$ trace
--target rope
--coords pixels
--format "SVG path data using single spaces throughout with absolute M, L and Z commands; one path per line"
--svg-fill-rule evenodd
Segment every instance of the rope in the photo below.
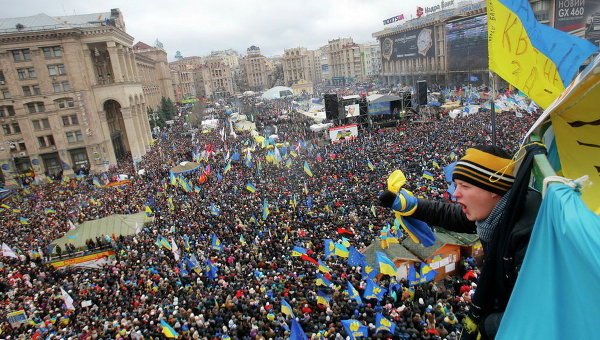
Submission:
M 550 183 L 562 183 L 574 189 L 575 191 L 580 192 L 581 188 L 585 185 L 589 185 L 589 175 L 584 175 L 574 180 L 567 178 L 559 176 L 549 176 L 544 178 L 543 183 L 542 193 L 542 197 L 545 197 L 545 195 L 547 188 Z

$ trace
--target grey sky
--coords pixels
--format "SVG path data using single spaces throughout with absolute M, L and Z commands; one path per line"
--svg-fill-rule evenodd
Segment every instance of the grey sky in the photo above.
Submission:
M 20 6 L 16 6 L 14 1 L 0 0 L 0 17 L 20 17 L 44 13 L 55 16 L 101 12 L 107 12 L 112 8 L 120 8 L 124 15 L 128 33 L 138 41 L 143 41 L 153 46 L 156 37 L 163 43 L 171 61 L 177 49 L 185 56 L 204 56 L 214 50 L 233 49 L 243 54 L 250 45 L 260 46 L 263 55 L 271 56 L 283 53 L 284 49 L 301 46 L 314 49 L 324 45 L 331 39 L 350 37 L 357 43 L 375 41 L 371 34 L 384 28 L 382 20 L 402 14 L 408 19 L 415 16 L 417 6 L 425 7 L 438 4 L 443 0 L 303 0 L 214 0 L 210 1 L 154 0 L 105 0 L 101 1 L 77 0 L 27 0 Z

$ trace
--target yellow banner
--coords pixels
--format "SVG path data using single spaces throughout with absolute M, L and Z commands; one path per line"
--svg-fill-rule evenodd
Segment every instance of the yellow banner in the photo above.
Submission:
M 115 252 L 111 250 L 103 252 L 87 255 L 75 258 L 68 259 L 51 263 L 52 266 L 56 268 L 64 267 L 70 265 L 96 260 L 100 259 L 104 257 L 107 257 L 115 255 Z

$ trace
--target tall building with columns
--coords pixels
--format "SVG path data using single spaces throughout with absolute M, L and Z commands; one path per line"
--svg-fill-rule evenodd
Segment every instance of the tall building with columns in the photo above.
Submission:
M 316 84 L 321 82 L 321 50 L 309 50 L 303 47 L 298 47 L 284 50 L 283 63 L 284 82 L 286 86 L 291 86 L 300 82 L 301 81 L 307 81 Z
M 138 161 L 146 152 L 152 139 L 146 109 L 146 101 L 140 80 L 133 50 L 133 37 L 127 34 L 123 17 L 119 9 L 113 9 L 109 12 L 57 17 L 40 14 L 28 17 L 0 19 L 0 138 L 0 166 L 6 179 L 10 179 L 19 175 L 30 174 L 42 179 L 46 175 L 69 174 L 76 170 L 86 169 L 95 172 L 104 171 L 116 164 L 118 158 L 125 158 L 130 154 L 133 161 Z
M 159 46 L 152 47 L 145 43 L 140 41 L 133 46 L 140 81 L 142 85 L 146 106 L 155 109 L 159 106 L 162 97 L 174 100 L 174 91 L 171 76 L 171 72 L 167 58 L 167 54 L 158 41 Z

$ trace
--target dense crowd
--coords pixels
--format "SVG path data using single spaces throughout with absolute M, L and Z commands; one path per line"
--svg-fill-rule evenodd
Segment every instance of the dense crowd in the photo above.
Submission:
M 416 123 L 402 122 L 395 129 L 364 130 L 356 140 L 331 145 L 307 130 L 308 123 L 296 113 L 281 122 L 276 118 L 289 103 L 281 102 L 262 106 L 255 115 L 261 126 L 277 124 L 282 161 L 275 165 L 265 159 L 271 148 L 261 148 L 250 135 L 238 132 L 237 139 L 219 129 L 188 134 L 189 126 L 182 120 L 157 137 L 155 144 L 135 168 L 146 170 L 140 176 L 129 161 L 107 171 L 105 178 L 127 173 L 132 181 L 123 186 L 100 188 L 92 184 L 92 176 L 29 187 L 8 203 L 13 208 L 0 211 L 0 239 L 19 254 L 19 259 L 1 257 L 0 298 L 4 315 L 22 308 L 30 320 L 12 328 L 6 321 L 1 324 L 2 338 L 78 339 L 163 338 L 161 319 L 183 337 L 193 339 L 286 339 L 290 333 L 290 317 L 281 313 L 281 299 L 287 300 L 308 338 L 346 339 L 347 335 L 340 320 L 355 319 L 369 328 L 369 338 L 456 339 L 461 329 L 460 322 L 468 308 L 472 283 L 459 276 L 411 287 L 404 280 L 401 287 L 381 300 L 364 298 L 361 305 L 343 293 L 348 280 L 362 295 L 365 285 L 360 269 L 337 257 L 327 261 L 332 287 L 315 286 L 316 265 L 291 254 L 295 244 L 314 251 L 313 257 L 323 259 L 323 239 L 341 239 L 336 230 L 341 227 L 355 233 L 344 235 L 355 248 L 363 249 L 374 241 L 384 225 L 394 222 L 389 212 L 374 206 L 390 172 L 401 168 L 408 177 L 407 187 L 420 196 L 443 199 L 447 188 L 441 169 L 470 145 L 492 142 L 488 114 L 482 113 L 454 120 L 445 119 Z M 116 251 L 114 263 L 99 269 L 55 269 L 42 261 L 57 252 L 48 245 L 69 230 L 69 221 L 76 224 L 116 214 L 128 214 L 146 210 L 148 205 L 155 220 L 135 235 L 114 237 L 110 242 Z M 536 117 L 527 115 L 518 119 L 513 112 L 498 115 L 497 140 L 500 146 L 512 152 Z M 169 169 L 183 161 L 189 161 L 203 151 L 202 169 L 183 175 L 198 188 L 189 192 L 170 182 Z M 195 256 L 202 267 L 197 272 L 176 261 L 172 251 L 155 243 L 159 237 L 175 241 L 182 253 Z M 397 324 L 395 334 L 375 331 L 375 313 L 380 313 Z M 316 297 L 318 289 L 332 296 L 328 305 L 317 304 Z M 65 309 L 61 288 L 74 299 L 75 310 Z M 223 251 L 211 248 L 213 233 L 223 243 Z M 209 259 L 217 270 L 216 278 L 203 269 Z M 313 178 L 303 170 L 304 161 L 309 163 Z M 424 170 L 434 174 L 433 181 L 422 177 Z M 257 188 L 254 194 L 245 188 L 249 182 Z M 270 211 L 263 219 L 265 201 Z M 90 306 L 82 307 L 82 301 L 91 301 Z M 387 277 L 379 285 L 388 287 Z M 229 162 L 232 169 L 223 171 Z

